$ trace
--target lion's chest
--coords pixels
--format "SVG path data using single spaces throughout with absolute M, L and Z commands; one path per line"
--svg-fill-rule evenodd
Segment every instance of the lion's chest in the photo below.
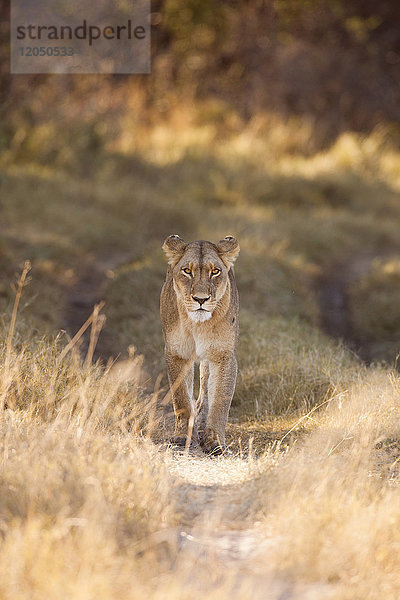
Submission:
M 184 359 L 188 359 L 193 358 L 202 359 L 206 358 L 208 354 L 213 347 L 213 338 L 209 331 L 198 330 L 201 328 L 186 329 L 182 325 L 178 325 L 168 336 L 168 345 L 170 350 L 174 354 Z

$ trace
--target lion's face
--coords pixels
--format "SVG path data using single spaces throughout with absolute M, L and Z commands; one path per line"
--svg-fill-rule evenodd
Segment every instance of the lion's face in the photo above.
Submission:
M 189 316 L 192 320 L 199 322 L 210 319 L 219 301 L 225 293 L 228 277 L 228 270 L 213 246 L 206 242 L 196 242 L 188 245 L 182 257 L 173 268 L 174 287 L 177 294 L 182 299 Z
M 187 244 L 178 236 L 169 236 L 165 242 L 163 248 L 168 257 L 172 270 L 174 288 L 178 298 L 180 298 L 188 314 L 189 318 L 196 322 L 200 322 L 209 320 L 226 290 L 228 279 L 228 273 L 239 252 L 239 245 L 236 239 L 229 236 L 217 244 L 205 241 L 198 241 Z

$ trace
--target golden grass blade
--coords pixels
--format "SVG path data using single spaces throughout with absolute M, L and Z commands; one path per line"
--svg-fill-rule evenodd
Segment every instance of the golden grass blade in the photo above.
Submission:
M 61 353 L 59 358 L 61 361 L 76 344 L 91 324 L 93 320 L 94 310 L 92 313 L 78 331 L 70 341 Z M 101 308 L 97 309 L 100 311 L 103 307 L 105 303 L 101 301 L 97 306 Z
M 86 368 L 92 364 L 93 356 L 95 349 L 101 330 L 104 325 L 106 319 L 105 315 L 99 315 L 100 310 L 104 306 L 104 302 L 103 305 L 99 304 L 95 305 L 92 315 L 93 316 L 91 324 L 91 332 L 89 346 L 85 362 Z
M 28 259 L 24 264 L 23 270 L 19 280 L 15 299 L 11 318 L 7 341 L 6 359 L 5 360 L 6 367 L 8 367 L 11 355 L 13 337 L 14 335 L 16 321 L 18 310 L 19 305 L 22 294 L 23 288 L 25 284 L 27 275 L 31 268 L 31 264 Z
M 334 400 L 338 398 L 342 397 L 343 393 L 340 393 L 329 398 L 325 400 L 319 404 L 315 406 L 306 414 L 301 417 L 283 436 L 279 441 L 277 446 L 279 447 L 285 438 L 289 436 L 289 434 L 293 432 L 303 421 L 307 419 L 316 411 L 323 406 L 330 403 Z
M 29 260 L 26 260 L 21 275 L 19 279 L 9 328 L 6 343 L 6 350 L 3 374 L 0 385 L 1 393 L 0 405 L 2 410 L 6 405 L 6 397 L 11 383 L 12 377 L 10 370 L 11 356 L 17 315 L 23 288 L 26 283 L 27 276 L 31 268 L 31 264 Z

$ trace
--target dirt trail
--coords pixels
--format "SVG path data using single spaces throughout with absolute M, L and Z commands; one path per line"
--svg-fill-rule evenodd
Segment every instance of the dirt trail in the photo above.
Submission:
M 81 271 L 76 281 L 67 292 L 64 313 L 64 327 L 72 338 L 91 314 L 95 305 L 104 300 L 108 284 L 113 275 L 115 269 L 129 260 L 129 255 L 120 253 L 103 260 L 98 259 L 85 266 Z M 94 360 L 102 359 L 105 363 L 111 356 L 115 357 L 115 351 L 112 340 L 112 334 L 107 328 L 107 322 L 98 340 L 94 355 Z M 80 348 L 82 354 L 86 354 L 89 342 L 89 330 L 82 337 Z
M 318 279 L 316 286 L 316 291 L 320 307 L 321 327 L 327 334 L 336 339 L 341 340 L 366 364 L 370 364 L 374 358 L 370 345 L 364 336 L 362 341 L 354 330 L 352 321 L 349 294 L 349 286 L 358 281 L 367 273 L 376 254 L 364 254 L 351 257 L 345 262 L 337 263 Z M 380 258 L 386 255 L 381 253 Z
M 268 558 L 284 540 L 270 536 L 262 526 L 255 521 L 257 514 L 265 505 L 265 494 L 269 493 L 260 484 L 260 478 L 265 477 L 267 472 L 280 467 L 275 454 L 258 460 L 227 457 L 213 459 L 180 454 L 167 457 L 167 466 L 179 483 L 176 499 L 181 517 L 181 530 L 179 534 L 179 547 L 184 552 L 191 579 L 191 586 L 198 584 L 203 594 L 214 591 L 215 582 L 207 576 L 210 563 L 218 565 L 221 576 L 233 577 L 231 597 L 267 600 L 316 600 L 333 598 L 334 588 L 327 584 L 294 585 L 290 582 L 276 579 L 268 570 Z

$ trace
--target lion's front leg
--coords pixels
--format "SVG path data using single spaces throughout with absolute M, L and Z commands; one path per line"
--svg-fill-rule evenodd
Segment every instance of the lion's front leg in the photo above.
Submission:
M 167 369 L 175 416 L 175 433 L 172 442 L 179 445 L 186 445 L 188 433 L 191 437 L 191 441 L 197 443 L 198 437 L 193 404 L 193 372 L 194 368 L 193 361 L 184 359 L 167 353 L 166 356 Z
M 196 404 L 197 412 L 197 419 L 198 431 L 201 444 L 204 439 L 206 426 L 207 422 L 208 412 L 208 391 L 209 369 L 208 361 L 204 360 L 200 362 L 200 384 L 199 393 Z
M 208 399 L 209 407 L 207 420 L 204 437 L 202 441 L 202 446 L 205 451 L 215 454 L 221 454 L 225 448 L 225 428 L 231 403 L 235 388 L 237 371 L 237 364 L 235 356 L 232 351 L 219 354 L 213 361 L 209 361 Z

